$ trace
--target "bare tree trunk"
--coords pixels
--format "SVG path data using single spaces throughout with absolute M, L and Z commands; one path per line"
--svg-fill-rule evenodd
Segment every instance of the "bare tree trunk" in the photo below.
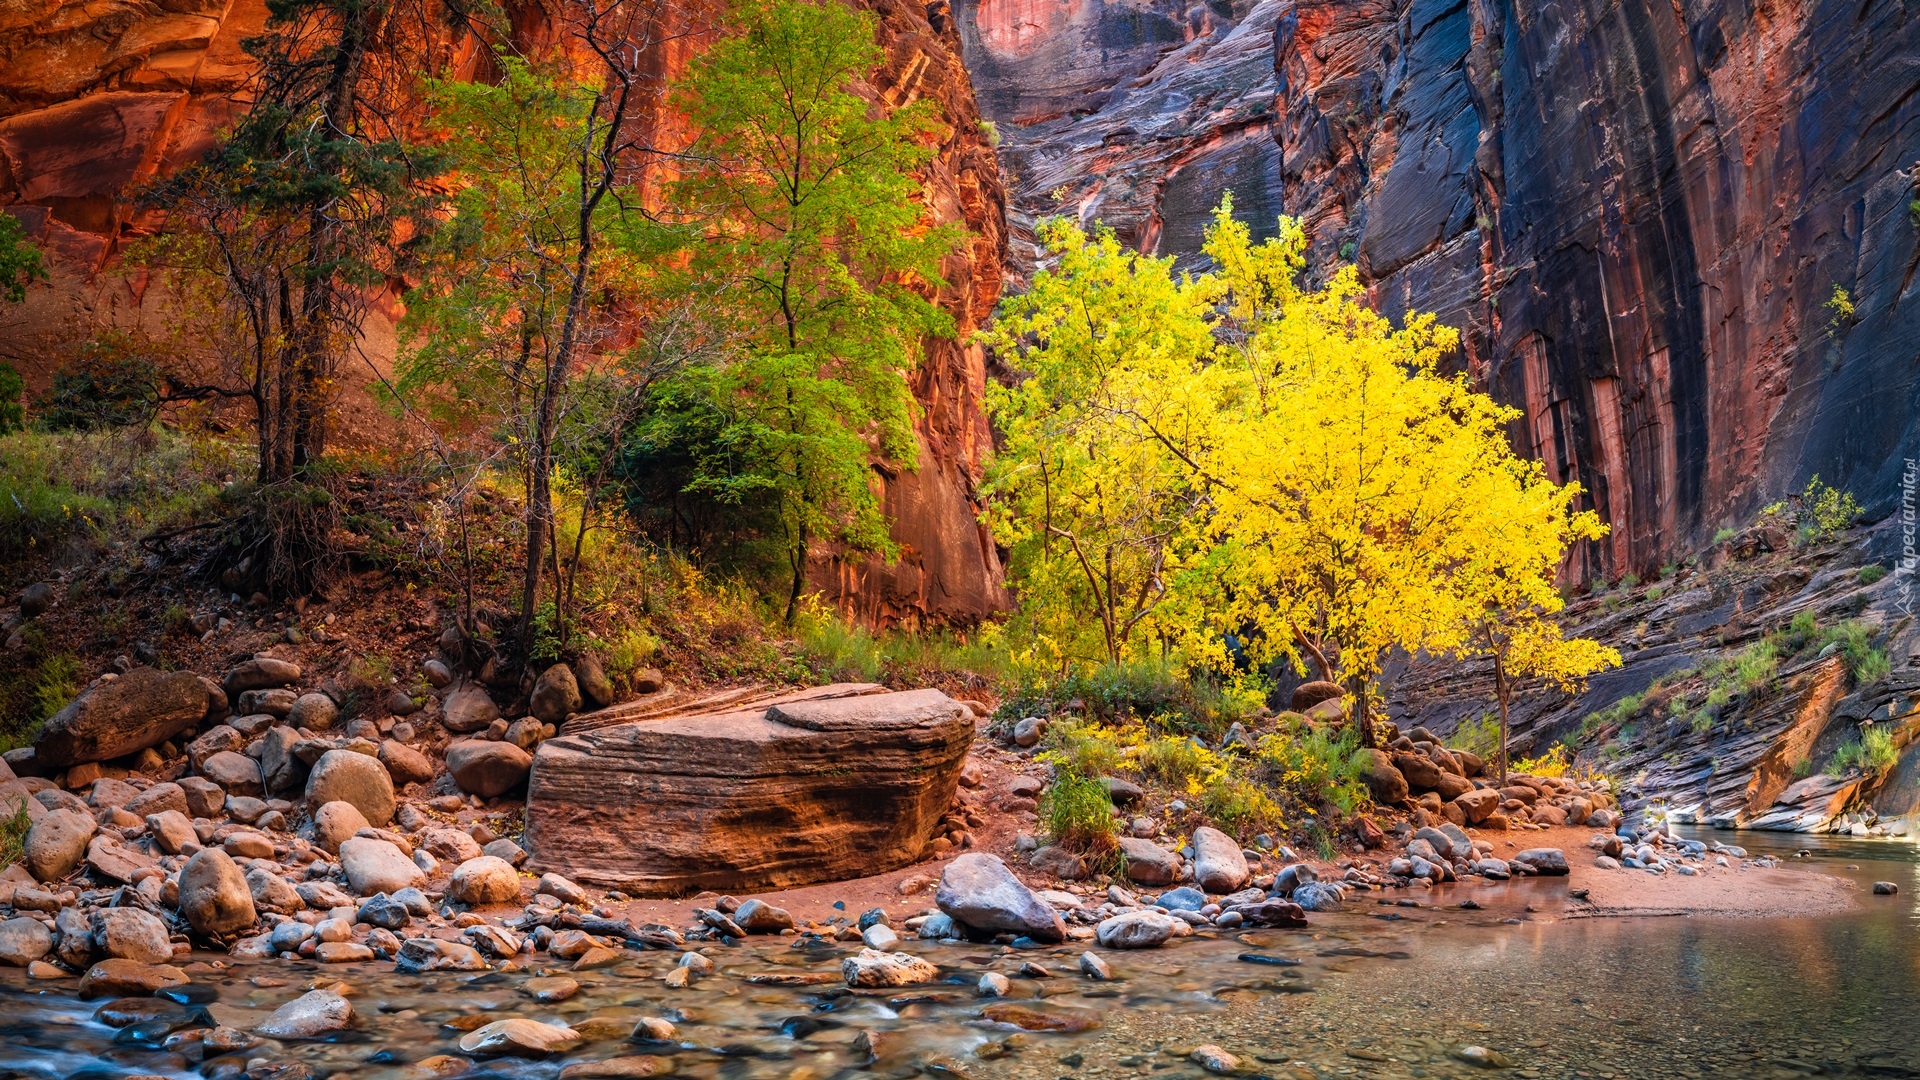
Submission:
M 793 577 L 785 617 L 785 624 L 790 627 L 794 625 L 797 618 L 798 605 L 803 592 L 810 539 L 803 515 L 798 526 L 796 542 L 791 555 Z
M 1499 720 L 1498 774 L 1501 786 L 1505 786 L 1508 781 L 1509 755 L 1508 751 L 1510 686 L 1504 663 L 1503 650 L 1496 648 L 1493 653 Z
M 295 390 L 291 467 L 295 473 L 305 473 L 324 456 L 328 438 L 335 349 L 334 335 L 339 311 L 338 279 L 333 269 L 341 254 L 341 225 L 333 216 L 333 206 L 318 202 L 308 212 L 307 263 L 311 275 L 301 290 L 301 319 L 294 333 L 296 354 L 293 375 Z M 371 32 L 385 14 L 382 5 L 346 5 L 329 75 L 323 117 L 327 137 L 337 140 L 351 140 L 352 116 L 355 108 L 360 71 Z

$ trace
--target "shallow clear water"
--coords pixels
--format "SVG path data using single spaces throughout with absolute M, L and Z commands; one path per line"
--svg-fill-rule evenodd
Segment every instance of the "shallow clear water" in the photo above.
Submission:
M 1859 908 L 1845 915 L 1795 920 L 1667 918 L 1559 920 L 1567 883 L 1548 879 L 1420 893 L 1370 894 L 1304 932 L 1259 931 L 1215 939 L 1190 938 L 1158 951 L 1106 954 L 1117 978 L 1096 984 L 1076 975 L 1079 947 L 1014 953 L 993 946 L 906 945 L 939 965 L 948 983 L 879 993 L 748 984 L 753 973 L 833 970 L 848 947 L 788 948 L 791 939 L 710 950 L 721 972 L 684 991 L 661 984 L 673 954 L 641 953 L 617 968 L 575 974 L 582 992 L 562 1004 L 535 1004 L 518 987 L 541 970 L 399 976 L 382 966 L 258 963 L 195 978 L 212 1019 L 245 1029 L 312 985 L 350 984 L 358 1025 L 333 1043 L 267 1044 L 205 1062 L 165 1045 L 171 1023 L 191 1033 L 190 1007 L 152 1025 L 116 1029 L 94 1018 L 101 1002 L 78 1001 L 69 984 L 30 984 L 18 970 L 0 972 L 0 1076 L 109 1078 L 138 1074 L 226 1077 L 268 1062 L 302 1061 L 318 1074 L 380 1080 L 427 1077 L 426 1058 L 455 1054 L 462 1029 L 511 1015 L 569 1023 L 589 1038 L 557 1060 L 477 1060 L 465 1075 L 547 1080 L 568 1063 L 639 1053 L 666 1058 L 678 1075 L 733 1078 L 854 1076 L 1201 1077 L 1187 1053 L 1210 1042 L 1239 1057 L 1243 1074 L 1282 1077 L 1458 1077 L 1487 1075 L 1464 1048 L 1485 1046 L 1512 1063 L 1497 1075 L 1555 1077 L 1920 1076 L 1920 851 L 1911 845 L 1747 834 L 1732 839 L 1756 854 L 1815 848 L 1816 858 L 1788 862 L 1860 881 Z M 1013 978 L 1011 1002 L 1090 1031 L 1025 1031 L 983 1018 L 972 984 L 988 969 Z M 667 1016 L 679 1027 L 676 1043 L 634 1044 L 627 1035 L 641 1016 Z M 1875 879 L 1900 883 L 1898 897 L 1870 896 Z M 1051 979 L 1017 975 L 1028 960 L 1051 967 Z M 1282 959 L 1288 964 L 1249 963 L 1242 953 Z

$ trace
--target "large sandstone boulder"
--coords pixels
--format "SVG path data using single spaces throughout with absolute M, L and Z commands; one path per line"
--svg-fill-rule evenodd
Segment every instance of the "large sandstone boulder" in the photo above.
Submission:
M 294 729 L 284 726 L 271 727 L 257 744 L 264 788 L 269 795 L 286 796 L 301 791 L 309 776 L 309 766 L 296 755 L 293 748 L 301 739 Z
M 184 791 L 180 785 L 172 782 L 162 782 L 151 786 L 125 803 L 123 808 L 135 816 L 144 818 L 150 815 L 171 811 L 187 814 L 188 802 Z
M 1123 836 L 1119 841 L 1127 878 L 1138 884 L 1154 886 L 1171 884 L 1178 876 L 1180 863 L 1178 855 L 1148 840 Z
M 906 866 L 920 857 L 934 827 L 951 803 L 974 728 L 969 711 L 937 689 L 885 694 L 879 687 L 858 684 L 823 687 L 700 712 L 592 727 L 540 743 L 528 785 L 526 843 L 536 871 L 555 871 L 575 880 L 645 894 L 685 894 L 705 889 L 750 891 L 863 876 Z M 593 724 L 589 713 L 568 726 Z
M 485 855 L 460 863 L 451 876 L 448 891 L 450 897 L 459 902 L 474 906 L 512 902 L 518 899 L 520 892 L 519 878 L 512 864 L 500 858 Z
M 1044 943 L 1057 943 L 1065 939 L 1065 926 L 1056 910 L 1016 878 L 1002 860 L 988 853 L 968 852 L 954 859 L 944 870 L 936 894 L 936 904 L 945 915 L 976 930 L 1018 933 Z
M 342 843 L 353 837 L 361 830 L 369 827 L 369 823 L 363 814 L 351 803 L 336 800 L 322 804 L 313 816 L 313 840 L 315 845 L 330 854 L 337 854 Z
M 1315 680 L 1304 683 L 1293 691 L 1288 705 L 1291 711 L 1304 713 L 1325 701 L 1342 699 L 1345 691 L 1337 683 L 1321 680 Z
M 499 709 L 484 687 L 474 684 L 464 684 L 448 696 L 442 706 L 441 724 L 448 730 L 457 733 L 470 733 L 483 730 L 500 717 Z
M 258 763 L 244 754 L 232 751 L 220 751 L 210 756 L 197 770 L 203 777 L 220 786 L 230 794 L 244 796 L 259 796 L 263 794 L 261 770 Z
M 23 916 L 0 921 L 0 963 L 21 967 L 40 959 L 53 949 L 53 937 L 51 931 L 38 920 Z
M 346 749 L 336 749 L 325 752 L 314 765 L 306 784 L 306 800 L 309 806 L 320 807 L 329 802 L 341 801 L 352 804 L 372 826 L 383 827 L 390 823 L 397 807 L 391 775 L 376 757 Z
M 1410 796 L 1410 788 L 1407 778 L 1394 764 L 1393 756 L 1383 750 L 1368 748 L 1360 751 L 1366 762 L 1364 776 L 1372 801 L 1381 806 L 1396 806 Z
M 97 950 L 109 957 L 132 960 L 147 964 L 163 964 L 172 960 L 173 954 L 167 926 L 156 916 L 140 908 L 123 907 L 105 909 L 94 912 L 92 918 L 92 932 Z
M 49 770 L 125 756 L 160 744 L 206 717 L 209 703 L 207 691 L 195 674 L 184 671 L 163 673 L 144 666 L 92 687 L 48 720 L 35 740 L 33 760 L 36 769 Z

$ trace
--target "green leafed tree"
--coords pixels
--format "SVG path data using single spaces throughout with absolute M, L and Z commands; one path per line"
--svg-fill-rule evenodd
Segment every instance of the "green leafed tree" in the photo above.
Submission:
M 48 276 L 41 252 L 27 238 L 25 230 L 16 217 L 0 212 L 0 298 L 9 303 L 19 303 L 25 301 L 27 287 L 36 281 L 46 280 Z
M 940 262 L 962 239 L 959 228 L 931 224 L 917 174 L 931 160 L 940 131 L 937 102 L 922 100 L 887 109 L 860 91 L 881 60 L 874 17 L 834 0 L 749 0 L 732 9 L 731 32 L 693 62 L 673 97 L 694 135 L 669 200 L 701 233 L 688 252 L 689 275 L 714 295 L 734 349 L 730 362 L 701 369 L 675 389 L 679 408 L 703 409 L 717 417 L 717 436 L 700 452 L 689 488 L 725 502 L 777 505 L 791 576 L 786 618 L 798 612 L 812 546 L 821 540 L 891 557 L 894 551 L 877 496 L 871 462 L 913 470 L 919 461 L 907 375 L 917 362 L 923 336 L 952 333 L 951 319 L 929 299 L 941 283 Z
M 708 344 L 685 298 L 667 298 L 655 265 L 670 253 L 678 232 L 644 209 L 625 161 L 639 152 L 622 132 L 629 99 L 620 96 L 625 69 L 587 76 L 500 56 L 500 77 L 491 83 L 445 81 L 432 84 L 433 126 L 460 172 L 451 221 L 429 244 L 421 286 L 411 293 L 394 396 L 450 434 L 477 421 L 487 426 L 526 487 L 527 537 L 522 596 L 524 612 L 537 612 L 540 581 L 550 580 L 556 636 L 566 641 L 573 577 L 602 483 L 651 381 L 699 356 Z M 557 472 L 577 486 L 585 504 L 571 544 L 557 534 L 550 487 Z M 600 26 L 626 41 L 627 23 L 613 18 Z

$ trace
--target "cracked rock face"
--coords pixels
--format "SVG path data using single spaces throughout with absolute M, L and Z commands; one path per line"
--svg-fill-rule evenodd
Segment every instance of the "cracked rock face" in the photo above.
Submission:
M 869 875 L 906 865 L 920 856 L 932 831 L 951 802 L 974 728 L 967 709 L 938 690 L 859 694 L 878 687 L 821 687 L 734 709 L 615 724 L 542 742 L 528 784 L 526 845 L 532 854 L 530 869 L 642 895 L 684 894 L 705 889 L 749 891 Z

